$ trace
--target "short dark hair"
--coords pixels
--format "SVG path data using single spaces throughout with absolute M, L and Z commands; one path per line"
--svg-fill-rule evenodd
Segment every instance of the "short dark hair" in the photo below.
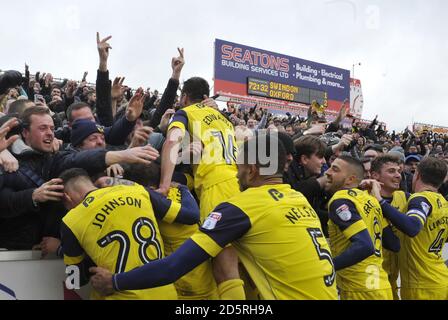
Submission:
M 325 143 L 315 136 L 310 135 L 306 135 L 299 138 L 294 142 L 296 156 L 300 161 L 300 157 L 303 155 L 310 157 L 315 154 L 320 157 L 322 157 L 325 155 L 326 147 Z
M 275 175 L 282 175 L 285 167 L 286 161 L 286 151 L 284 146 L 280 139 L 279 139 L 273 134 L 257 134 L 256 136 L 244 142 L 244 143 L 240 151 L 243 153 L 243 158 L 244 164 L 255 164 L 259 168 L 268 168 L 273 165 L 277 164 Z M 271 143 L 278 146 L 277 154 L 273 154 L 273 150 L 271 150 Z M 250 163 L 253 158 L 255 154 L 255 163 Z M 262 159 L 261 160 L 260 156 L 266 157 L 266 159 Z M 266 164 L 264 161 L 262 160 L 266 160 Z
M 84 102 L 77 102 L 72 104 L 68 107 L 68 108 L 66 112 L 67 119 L 69 123 L 72 123 L 73 121 L 73 114 L 72 116 L 73 111 L 79 110 L 87 107 L 91 109 L 90 105 Z
M 75 179 L 86 178 L 90 181 L 91 181 L 90 177 L 86 170 L 85 170 L 81 168 L 70 168 L 72 169 L 65 170 L 59 177 L 63 182 L 64 185 L 67 185 L 71 180 Z
M 419 163 L 417 169 L 423 183 L 430 185 L 434 187 L 439 188 L 443 183 L 447 174 L 448 169 L 447 165 L 445 161 L 437 158 L 431 157 L 427 157 Z
M 150 165 L 139 164 L 135 164 L 129 165 L 124 166 L 124 173 L 123 178 L 134 182 L 144 186 L 158 186 L 160 182 L 161 170 L 160 165 L 152 161 Z
M 351 156 L 346 155 L 342 155 L 337 158 L 347 163 L 353 169 L 353 173 L 357 176 L 358 180 L 361 181 L 364 179 L 364 175 L 365 171 L 363 164 L 360 160 Z
M 189 99 L 192 102 L 200 102 L 204 100 L 204 95 L 209 96 L 210 94 L 210 88 L 208 83 L 205 79 L 198 77 L 193 77 L 184 82 L 182 89 L 182 94 L 186 94 Z
M 17 100 L 10 104 L 10 106 L 8 110 L 8 114 L 16 114 L 20 117 L 22 115 L 26 108 L 26 105 L 29 103 L 33 103 L 32 101 L 25 99 L 20 99 L 22 100 Z
M 367 145 L 364 149 L 364 153 L 365 152 L 369 150 L 373 150 L 379 153 L 384 153 L 383 147 L 381 145 L 377 144 L 369 144 L 371 145 Z
M 393 163 L 398 165 L 400 164 L 400 160 L 398 157 L 388 154 L 386 154 L 378 157 L 372 161 L 371 167 L 371 171 L 379 173 L 384 165 L 387 163 Z
M 294 155 L 295 153 L 294 147 L 294 143 L 291 137 L 287 134 L 283 132 L 277 132 L 278 138 L 283 144 L 284 147 L 287 155 L 289 154 Z
M 26 109 L 21 116 L 22 125 L 24 128 L 28 128 L 31 124 L 31 117 L 34 115 L 47 115 L 52 116 L 50 115 L 50 111 L 48 108 L 37 106 Z

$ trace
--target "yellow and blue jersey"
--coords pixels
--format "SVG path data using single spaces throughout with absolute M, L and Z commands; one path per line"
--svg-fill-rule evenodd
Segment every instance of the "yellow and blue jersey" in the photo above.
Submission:
M 350 238 L 362 231 L 367 230 L 374 246 L 374 254 L 363 260 L 349 267 L 337 271 L 337 284 L 340 290 L 351 292 L 364 292 L 389 289 L 391 288 L 387 275 L 382 266 L 383 261 L 382 254 L 382 237 L 383 229 L 387 227 L 388 223 L 383 216 L 379 202 L 365 191 L 354 188 L 355 189 L 341 190 L 334 194 L 329 203 L 329 221 L 328 228 L 331 248 L 334 256 L 338 257 L 351 246 Z
M 216 294 L 217 287 L 213 275 L 212 270 L 211 261 L 207 261 L 202 264 L 178 280 L 174 283 L 180 299 L 212 299 Z M 165 254 L 168 256 L 173 253 L 188 239 L 199 229 L 199 224 L 187 225 L 176 223 L 168 223 L 163 221 L 159 221 L 159 227 L 164 242 Z M 183 199 L 182 193 L 179 187 L 170 187 L 167 198 L 169 199 L 174 203 L 181 204 Z M 186 196 L 185 192 L 183 197 L 188 196 L 191 201 L 195 201 L 192 195 L 188 193 Z
M 170 125 L 168 130 L 175 128 L 180 128 L 185 135 L 187 131 L 192 141 L 200 141 L 203 147 L 202 156 L 199 162 L 192 165 L 194 180 L 194 184 L 197 195 L 201 197 L 201 190 L 206 189 L 211 186 L 232 178 L 236 177 L 237 170 L 236 165 L 237 147 L 233 124 L 224 117 L 219 111 L 201 104 L 194 104 L 176 112 Z
M 170 222 L 175 221 L 180 209 L 180 205 L 165 199 L 154 192 L 151 193 L 143 187 L 137 184 L 130 186 L 122 185 L 96 190 L 88 194 L 83 202 L 73 209 L 64 217 L 61 229 L 64 260 L 67 265 L 80 265 L 87 256 L 97 265 L 105 268 L 114 273 L 120 273 L 131 270 L 151 261 L 162 259 L 164 255 L 164 244 L 160 234 L 156 216 Z M 174 286 L 171 284 L 155 288 L 137 291 L 128 291 L 118 292 L 104 299 L 178 299 Z M 102 299 L 94 290 L 92 294 L 92 299 Z
M 239 258 L 258 289 L 262 299 L 337 299 L 333 261 L 329 246 L 323 234 L 319 218 L 304 196 L 287 185 L 266 185 L 250 189 L 238 194 L 216 207 L 206 220 L 198 232 L 193 235 L 191 239 L 210 256 L 215 257 L 224 248 L 231 243 L 238 253 Z
M 442 257 L 442 249 L 448 239 L 448 203 L 441 194 L 428 191 L 413 194 L 409 199 L 407 211 L 407 215 L 418 219 L 421 223 L 423 227 L 417 235 L 413 238 L 403 236 L 401 240 L 401 249 L 399 253 L 399 262 L 401 282 L 401 287 L 409 289 L 421 289 L 448 288 L 448 270 Z

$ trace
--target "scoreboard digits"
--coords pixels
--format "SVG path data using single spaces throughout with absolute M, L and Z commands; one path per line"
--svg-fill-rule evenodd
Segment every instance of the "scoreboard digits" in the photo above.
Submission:
M 327 92 L 312 89 L 304 88 L 296 86 L 278 83 L 276 82 L 248 77 L 247 80 L 247 94 L 252 95 L 283 100 L 307 104 L 311 104 L 314 99 L 320 104 L 326 107 L 327 105 Z

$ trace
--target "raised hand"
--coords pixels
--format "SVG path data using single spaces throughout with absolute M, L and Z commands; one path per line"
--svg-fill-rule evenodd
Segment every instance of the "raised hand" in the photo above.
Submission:
M 104 72 L 107 71 L 107 63 L 109 55 L 109 50 L 113 48 L 110 45 L 107 41 L 111 39 L 112 37 L 113 36 L 109 36 L 101 40 L 100 41 L 100 36 L 98 32 L 97 33 L 97 48 L 99 53 L 100 61 L 100 71 Z
M 149 142 L 148 141 L 150 135 L 153 131 L 154 130 L 150 127 L 144 126 L 141 127 L 136 129 L 135 131 L 130 145 L 129 148 L 145 145 Z
M 179 80 L 182 69 L 185 63 L 184 56 L 184 49 L 182 48 L 178 48 L 179 55 L 178 57 L 174 57 L 173 56 L 171 65 L 172 67 L 173 73 L 172 78 L 175 79 Z
M 74 81 L 70 80 L 69 82 L 68 80 L 66 91 L 66 97 L 69 98 L 73 98 L 75 91 L 76 91 L 77 85 L 76 81 Z
M 142 88 L 139 88 L 130 101 L 126 111 L 126 119 L 131 122 L 136 121 L 140 116 L 143 110 L 144 104 L 144 102 L 147 96 L 144 93 Z
M 111 95 L 113 100 L 119 100 L 124 96 L 126 88 L 123 84 L 125 77 L 116 77 L 113 82 L 113 84 L 111 90 Z
M 160 124 L 160 128 L 161 132 L 166 132 L 168 128 L 169 122 L 171 118 L 175 113 L 175 110 L 173 109 L 167 109 L 163 116 L 162 117 Z

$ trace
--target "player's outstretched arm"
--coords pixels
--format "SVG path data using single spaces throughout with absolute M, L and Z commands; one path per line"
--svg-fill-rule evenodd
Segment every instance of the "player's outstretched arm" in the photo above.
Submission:
M 416 237 L 421 230 L 423 225 L 419 218 L 412 215 L 410 216 L 414 211 L 410 209 L 407 214 L 403 214 L 396 209 L 384 200 L 380 202 L 384 216 L 398 229 L 410 237 Z
M 370 193 L 380 202 L 384 217 L 386 217 L 392 224 L 409 237 L 415 237 L 419 233 L 426 221 L 426 217 L 429 212 L 425 212 L 421 206 L 421 202 L 425 202 L 424 198 L 419 202 L 420 197 L 414 199 L 409 203 L 407 214 L 403 214 L 388 203 L 381 196 L 381 185 L 378 181 L 372 180 L 368 180 L 366 183 L 370 189 Z M 430 207 L 430 203 L 426 203 L 427 207 Z
M 153 261 L 131 271 L 114 275 L 105 269 L 97 267 L 90 268 L 89 271 L 94 274 L 91 278 L 91 283 L 94 288 L 103 295 L 107 295 L 111 294 L 115 291 L 136 290 L 158 287 L 172 283 L 211 257 L 192 240 L 187 240 L 181 247 L 172 254 L 164 259 Z
M 383 247 L 393 252 L 399 252 L 401 247 L 399 238 L 393 233 L 391 226 L 387 226 L 387 227 L 383 229 L 382 239 L 382 243 Z
M 350 238 L 351 245 L 341 254 L 333 259 L 336 272 L 337 271 L 349 267 L 358 263 L 362 261 L 367 258 L 373 254 L 375 249 L 367 229 L 364 230 L 356 234 Z
M 195 200 L 189 191 L 187 187 L 179 185 L 182 199 L 180 204 L 172 201 L 164 196 L 150 189 L 147 189 L 150 195 L 151 202 L 155 212 L 156 217 L 168 223 L 177 223 L 191 225 L 198 223 L 200 217 L 199 208 Z

